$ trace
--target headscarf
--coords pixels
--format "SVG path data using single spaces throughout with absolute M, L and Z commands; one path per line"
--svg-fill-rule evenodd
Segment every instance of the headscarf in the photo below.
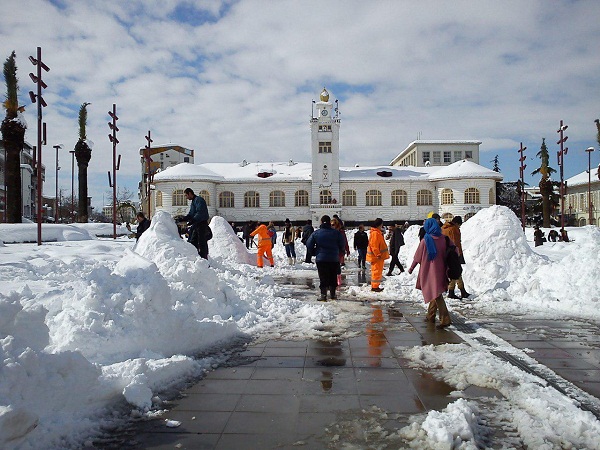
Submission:
M 432 218 L 425 220 L 423 227 L 426 233 L 424 238 L 429 260 L 432 261 L 434 260 L 437 254 L 437 249 L 434 241 L 432 235 L 437 237 L 442 235 L 441 229 L 436 219 Z

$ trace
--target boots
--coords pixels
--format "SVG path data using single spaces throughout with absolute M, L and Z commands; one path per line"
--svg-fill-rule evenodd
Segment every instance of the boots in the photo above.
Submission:
M 388 271 L 386 275 L 386 276 L 390 277 L 388 276 L 392 276 L 392 271 Z
M 297 260 L 296 257 L 293 257 L 293 265 L 296 265 Z
M 457 297 L 454 291 L 455 290 L 448 290 L 448 296 L 446 297 L 454 299 L 459 299 L 459 297 Z
M 288 257 L 287 260 L 288 258 L 288 264 L 291 265 L 292 265 L 292 257 Z
M 326 293 L 321 293 L 320 297 L 319 297 L 318 301 L 326 302 L 327 301 L 327 297 Z
M 333 300 L 337 299 L 336 295 L 336 291 L 335 288 L 334 288 L 330 290 L 330 298 Z
M 467 298 L 472 294 L 468 293 L 464 288 L 460 290 L 461 292 L 461 298 L 463 299 Z

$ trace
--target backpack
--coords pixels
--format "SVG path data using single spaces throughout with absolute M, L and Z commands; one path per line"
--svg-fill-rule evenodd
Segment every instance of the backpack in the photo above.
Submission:
M 445 260 L 447 269 L 447 277 L 451 280 L 455 280 L 461 277 L 462 273 L 462 268 L 461 264 L 460 257 L 456 251 L 456 246 L 451 244 L 448 236 L 445 236 L 446 242 L 446 256 Z

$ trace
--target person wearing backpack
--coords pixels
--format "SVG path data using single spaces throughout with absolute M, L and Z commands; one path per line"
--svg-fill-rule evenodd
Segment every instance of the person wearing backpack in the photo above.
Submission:
M 464 259 L 461 238 L 460 226 L 462 225 L 462 220 L 461 216 L 454 216 L 452 220 L 445 223 L 442 228 L 442 233 L 450 238 L 456 246 L 461 263 L 464 264 Z M 465 290 L 462 274 L 456 279 L 450 279 L 448 287 L 448 298 L 458 299 L 454 291 L 457 284 L 461 294 L 461 299 L 465 299 L 472 295 Z
M 428 306 L 426 321 L 431 322 L 435 322 L 435 315 L 439 309 L 439 318 L 440 322 L 437 326 L 438 330 L 452 325 L 448 310 L 443 297 L 443 293 L 447 290 L 448 284 L 447 271 L 445 258 L 447 247 L 446 239 L 442 235 L 441 229 L 436 219 L 430 218 L 425 221 L 423 226 L 425 233 L 415 253 L 412 264 L 407 272 L 411 275 L 418 263 L 421 266 L 417 277 L 416 288 L 422 291 L 425 302 Z

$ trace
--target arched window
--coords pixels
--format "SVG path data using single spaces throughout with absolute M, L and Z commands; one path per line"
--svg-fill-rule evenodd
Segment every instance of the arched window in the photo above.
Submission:
M 207 206 L 210 206 L 210 193 L 206 190 L 201 190 L 198 195 L 204 199 L 206 203 Z
M 408 202 L 407 192 L 403 190 L 394 190 L 391 194 L 391 206 L 407 206 Z
M 356 191 L 352 190 L 344 190 L 342 194 L 342 205 L 345 206 L 356 206 Z
M 163 205 L 163 198 L 162 191 L 158 191 L 157 189 L 155 197 L 156 206 L 158 207 L 162 207 Z
M 309 205 L 308 200 L 309 202 L 308 192 L 305 190 L 300 190 L 295 192 L 295 206 L 298 207 L 304 207 Z
M 332 202 L 332 194 L 330 190 L 321 190 L 319 198 L 320 204 L 331 204 Z
M 244 194 L 244 207 L 249 208 L 258 208 L 260 205 L 260 200 L 259 193 L 255 191 L 249 191 Z
M 496 203 L 495 198 L 495 193 L 493 188 L 490 188 L 489 193 L 489 203 L 490 205 L 494 205 Z
M 480 194 L 478 189 L 474 188 L 469 188 L 465 190 L 464 197 L 464 203 L 467 204 L 480 204 Z
M 187 199 L 185 195 L 183 190 L 174 190 L 172 196 L 172 206 L 187 206 Z
M 431 191 L 424 189 L 423 190 L 419 190 L 417 193 L 417 206 L 431 206 L 433 203 L 433 196 Z
M 219 194 L 219 207 L 222 208 L 233 208 L 235 204 L 234 203 L 234 193 L 229 191 L 225 191 Z
M 451 189 L 446 188 L 441 191 L 441 204 L 444 205 L 454 204 L 453 194 L 453 190 Z
M 272 207 L 285 207 L 285 195 L 284 191 L 276 190 L 269 193 L 269 206 Z
M 366 192 L 366 206 L 382 206 L 382 196 L 381 191 L 372 189 Z
M 447 213 L 442 214 L 441 218 L 445 220 L 443 221 L 451 221 L 453 217 L 454 217 L 452 213 L 447 212 Z

